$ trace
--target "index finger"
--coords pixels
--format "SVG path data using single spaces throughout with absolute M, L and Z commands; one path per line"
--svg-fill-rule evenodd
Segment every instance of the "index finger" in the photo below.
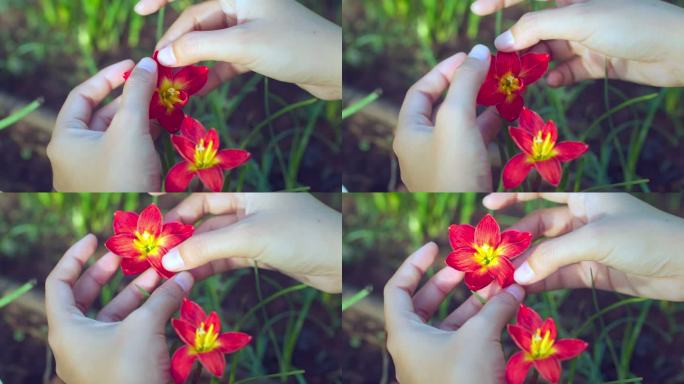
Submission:
M 471 6 L 471 11 L 476 14 L 480 16 L 485 16 L 493 13 L 499 10 L 515 5 L 526 0 L 476 0 Z M 536 0 L 545 2 L 546 0 Z
M 205 31 L 223 29 L 228 28 L 236 23 L 229 23 L 229 19 L 222 9 L 218 1 L 211 1 L 202 3 L 187 8 L 167 30 L 156 45 L 156 49 L 160 49 L 171 43 L 187 33 L 195 31 Z M 149 0 L 152 2 L 161 0 Z
M 214 215 L 218 215 L 237 214 L 240 210 L 244 210 L 244 195 L 239 193 L 196 193 L 191 195 L 180 203 L 166 214 L 165 219 L 168 221 L 180 221 L 186 224 L 194 224 L 205 215 L 209 214 Z
M 433 242 L 429 242 L 415 252 L 406 259 L 389 280 L 385 286 L 384 291 L 384 299 L 385 319 L 388 329 L 400 322 L 408 320 L 414 320 L 422 322 L 423 320 L 416 314 L 412 297 L 422 277 L 430 266 L 432 265 L 438 253 L 438 246 Z
M 541 198 L 556 203 L 567 204 L 570 196 L 568 193 L 548 193 L 526 192 L 519 193 L 491 193 L 483 198 L 483 204 L 487 209 L 496 210 L 504 208 L 520 202 L 526 202 Z
M 467 54 L 460 52 L 442 61 L 436 66 L 409 89 L 404 100 L 399 117 L 400 122 L 399 127 L 405 126 L 409 127 L 422 126 L 432 126 L 433 106 L 449 86 L 454 73 L 465 60 Z
M 140 15 L 144 16 L 149 15 L 157 11 L 174 0 L 140 0 L 134 7 L 134 11 Z
M 46 307 L 48 315 L 62 317 L 71 314 L 82 314 L 76 305 L 73 288 L 83 269 L 86 262 L 94 252 L 97 246 L 97 240 L 94 235 L 88 234 L 69 248 L 48 276 L 45 283 Z
M 56 130 L 63 128 L 78 128 L 87 129 L 90 122 L 93 110 L 102 100 L 110 94 L 112 90 L 122 85 L 124 82 L 123 74 L 135 65 L 131 60 L 125 60 L 118 63 L 108 66 L 86 81 L 74 88 L 69 94 L 57 117 Z

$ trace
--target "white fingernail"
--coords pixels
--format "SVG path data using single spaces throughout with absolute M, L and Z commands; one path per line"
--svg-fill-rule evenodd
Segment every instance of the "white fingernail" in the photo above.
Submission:
M 156 70 L 157 65 L 155 61 L 149 57 L 145 57 L 139 62 L 137 66 L 142 69 L 150 73 L 154 73 Z
M 145 7 L 143 1 L 139 1 L 134 7 L 134 11 L 139 14 L 143 14 L 145 11 Z
M 179 251 L 176 249 L 171 249 L 162 259 L 162 263 L 165 268 L 170 271 L 178 271 L 184 269 L 184 262 L 180 255 Z
M 189 292 L 193 282 L 193 279 L 190 273 L 186 272 L 181 272 L 173 277 L 174 282 L 178 284 L 185 292 Z
M 525 292 L 523 288 L 516 284 L 513 284 L 504 289 L 506 290 L 505 291 L 515 297 L 518 302 L 522 302 L 524 298 Z
M 159 51 L 158 54 L 157 59 L 160 63 L 164 65 L 171 66 L 176 64 L 176 60 L 175 55 L 171 46 L 167 46 Z
M 468 57 L 472 57 L 478 60 L 485 62 L 488 60 L 490 53 L 489 49 L 485 46 L 480 44 L 474 46 L 471 50 Z
M 520 284 L 524 284 L 530 282 L 534 278 L 535 274 L 534 272 L 527 262 L 525 262 L 517 268 L 514 274 L 514 280 Z
M 513 48 L 515 44 L 515 40 L 513 35 L 511 31 L 509 30 L 502 34 L 497 37 L 494 42 L 496 47 L 499 49 L 508 49 Z
M 472 12 L 479 15 L 480 14 L 484 11 L 482 4 L 480 2 L 476 1 L 470 7 Z

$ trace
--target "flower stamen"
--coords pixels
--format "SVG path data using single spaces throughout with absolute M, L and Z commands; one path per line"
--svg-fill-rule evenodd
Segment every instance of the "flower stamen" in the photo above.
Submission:
M 476 262 L 480 264 L 484 268 L 496 265 L 500 256 L 498 249 L 493 247 L 488 244 L 479 245 L 475 244 L 473 246 L 476 251 L 475 258 Z
M 541 329 L 537 329 L 535 333 L 532 335 L 530 347 L 530 351 L 527 355 L 529 360 L 539 360 L 547 358 L 555 353 L 554 345 L 555 343 L 555 339 L 552 339 L 550 330 L 546 330 L 543 337 L 541 335 Z
M 144 258 L 151 254 L 157 253 L 158 247 L 158 239 L 152 234 L 147 231 L 145 231 L 142 233 L 135 231 L 135 238 L 133 241 L 134 246 L 141 254 L 141 258 Z
M 545 136 L 543 136 L 543 132 L 539 131 L 533 140 L 532 151 L 534 161 L 544 161 L 554 157 L 555 153 L 554 149 L 555 147 L 555 143 L 552 139 L 551 132 L 547 132 Z
M 500 78 L 499 83 L 499 90 L 503 93 L 509 98 L 513 93 L 521 89 L 520 80 L 511 73 L 509 72 Z
M 194 159 L 194 164 L 197 169 L 203 169 L 210 168 L 218 164 L 218 160 L 216 158 L 217 152 L 218 152 L 216 147 L 215 149 L 212 141 L 205 141 L 205 139 L 200 139 L 199 143 L 195 146 Z
M 209 325 L 208 329 L 204 328 L 207 327 L 203 321 L 196 330 L 195 335 L 195 339 L 194 348 L 196 352 L 201 353 L 208 352 L 218 347 L 217 338 L 218 340 L 219 335 L 214 328 L 213 324 Z

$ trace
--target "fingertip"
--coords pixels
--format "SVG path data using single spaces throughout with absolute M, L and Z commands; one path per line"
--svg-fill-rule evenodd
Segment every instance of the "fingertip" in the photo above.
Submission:
M 487 209 L 494 210 L 497 208 L 495 203 L 496 201 L 496 197 L 492 194 L 488 194 L 483 198 L 482 203 Z
M 508 30 L 497 37 L 494 42 L 497 49 L 503 51 L 510 51 L 515 49 L 515 38 L 511 30 Z
M 177 272 L 183 270 L 185 266 L 182 258 L 178 249 L 179 248 L 175 248 L 170 250 L 167 254 L 163 256 L 162 260 L 162 264 L 167 271 Z
M 145 0 L 140 0 L 134 7 L 134 11 L 140 15 L 142 16 L 146 16 L 151 14 L 159 10 L 150 4 Z
M 478 0 L 471 4 L 470 8 L 471 12 L 479 16 L 486 16 L 488 13 L 486 7 L 483 3 L 483 2 Z
M 522 303 L 524 299 L 525 295 L 525 291 L 524 288 L 517 284 L 512 284 L 504 289 L 505 293 L 506 292 L 515 298 L 518 303 Z
M 186 271 L 183 271 L 174 276 L 173 280 L 185 293 L 189 293 L 194 283 L 194 278 L 192 274 Z
M 532 283 L 535 277 L 535 273 L 533 269 L 532 269 L 527 261 L 526 261 L 516 269 L 514 273 L 514 279 L 518 284 L 525 285 Z
M 157 69 L 157 63 L 153 59 L 148 57 L 143 57 L 137 65 L 137 68 L 142 68 L 140 69 L 144 70 L 149 73 L 156 73 Z
M 490 52 L 489 48 L 481 44 L 476 44 L 471 50 L 468 55 L 469 57 L 474 58 L 482 62 L 486 62 L 489 60 L 490 56 Z
M 159 49 L 157 59 L 162 65 L 169 66 L 174 66 L 178 63 L 172 45 L 168 45 L 160 50 Z

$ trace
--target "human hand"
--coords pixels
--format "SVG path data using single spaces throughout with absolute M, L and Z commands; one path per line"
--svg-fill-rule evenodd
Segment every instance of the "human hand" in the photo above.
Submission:
M 159 62 L 170 67 L 184 66 L 207 60 L 220 61 L 210 70 L 208 83 L 201 92 L 206 92 L 237 75 L 250 70 L 283 82 L 294 83 L 319 98 L 327 100 L 342 99 L 342 31 L 340 27 L 316 14 L 294 0 L 215 0 L 198 4 L 187 9 L 166 32 L 157 45 Z M 141 0 L 135 7 L 136 12 L 145 15 L 152 13 L 167 4 L 170 0 Z
M 478 45 L 473 48 L 468 56 L 463 53 L 459 53 L 443 61 L 409 89 L 401 109 L 394 141 L 394 150 L 398 158 L 403 182 L 410 191 L 442 192 L 492 191 L 492 178 L 487 146 L 494 139 L 500 128 L 500 120 L 494 108 L 489 108 L 478 117 L 476 113 L 476 97 L 489 69 L 490 53 L 486 46 Z M 434 107 L 437 101 L 446 90 L 446 96 L 440 107 Z
M 538 46 L 535 50 L 549 52 L 558 64 L 548 73 L 547 82 L 550 86 L 568 85 L 582 80 L 609 77 L 648 85 L 668 87 L 684 86 L 684 68 L 680 65 L 684 58 L 684 44 L 680 38 L 684 32 L 684 9 L 660 0 L 621 0 L 618 7 L 614 0 L 557 0 L 559 8 L 527 13 L 509 30 L 500 35 L 495 41 L 496 48 L 503 51 L 517 51 Z M 475 13 L 482 15 L 494 12 L 498 9 L 521 2 L 521 0 L 496 1 L 490 0 L 479 0 L 471 6 Z
M 567 205 L 534 211 L 510 228 L 531 232 L 535 239 L 544 235 L 547 239 L 533 246 L 513 262 L 517 269 L 514 276 L 516 282 L 527 286 L 528 293 L 565 288 L 597 288 L 636 296 L 675 301 L 684 301 L 684 265 L 682 237 L 684 230 L 684 220 L 661 211 L 626 193 L 540 193 L 499 193 L 486 196 L 482 203 L 489 209 L 497 210 L 515 203 L 539 198 Z
M 133 63 L 129 59 L 109 66 L 71 91 L 60 112 L 47 151 L 52 167 L 54 188 L 59 191 L 122 192 L 127 191 L 148 192 L 161 190 L 161 162 L 155 149 L 150 125 L 148 107 L 156 84 L 157 70 L 155 61 L 146 57 L 134 69 L 124 88 L 122 96 L 93 114 L 93 110 L 111 91 L 124 83 L 123 73 L 132 67 Z
M 418 383 L 500 383 L 504 381 L 506 364 L 500 340 L 503 329 L 516 312 L 525 295 L 524 289 L 514 284 L 495 294 L 483 306 L 477 296 L 473 295 L 450 314 L 437 326 L 428 323 L 442 301 L 463 279 L 464 273 L 447 266 L 441 269 L 416 292 L 419 282 L 438 254 L 438 247 L 433 243 L 428 243 L 407 258 L 384 287 L 385 319 L 387 334 L 387 348 L 393 359 L 398 381 L 403 384 Z M 479 291 L 483 296 L 490 296 L 494 292 L 491 286 Z
M 278 271 L 315 288 L 332 293 L 341 293 L 342 280 L 341 214 L 321 203 L 309 194 L 297 193 L 241 193 L 215 194 L 193 194 L 167 213 L 166 220 L 193 224 L 209 215 L 216 215 L 203 222 L 192 237 L 167 253 L 162 260 L 163 266 L 170 271 L 191 270 L 197 280 L 211 275 L 235 269 L 252 267 L 256 261 L 258 267 Z
M 96 249 L 97 241 L 94 235 L 87 235 L 68 250 L 47 278 L 45 285 L 49 344 L 55 356 L 57 375 L 68 384 L 91 383 L 167 383 L 171 381 L 170 360 L 165 333 L 167 323 L 193 285 L 193 277 L 188 273 L 178 274 L 155 290 L 161 279 L 152 268 L 137 277 L 97 314 L 95 320 L 83 315 L 99 295 L 101 288 L 116 274 L 121 258 L 111 253 L 106 254 L 82 274 L 83 266 Z M 145 303 L 140 289 L 154 291 Z

